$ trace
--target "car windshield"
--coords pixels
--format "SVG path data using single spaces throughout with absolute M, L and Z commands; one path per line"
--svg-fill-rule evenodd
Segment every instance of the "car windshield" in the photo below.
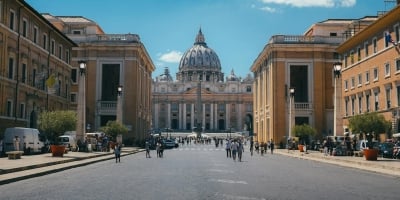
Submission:
M 69 138 L 67 137 L 60 137 L 60 142 L 69 142 Z

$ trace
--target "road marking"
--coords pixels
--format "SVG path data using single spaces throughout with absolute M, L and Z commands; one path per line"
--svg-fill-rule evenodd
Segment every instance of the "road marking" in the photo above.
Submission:
M 210 182 L 219 182 L 224 183 L 239 184 L 244 184 L 246 185 L 249 184 L 245 181 L 239 181 L 224 179 L 209 179 Z
M 233 171 L 232 170 L 228 170 L 214 169 L 209 169 L 208 171 L 214 172 L 229 173 L 233 173 Z
M 225 199 L 238 200 L 266 200 L 265 198 L 261 198 L 247 197 L 235 195 L 227 194 L 216 193 L 215 196 L 216 197 L 221 197 L 221 199 Z

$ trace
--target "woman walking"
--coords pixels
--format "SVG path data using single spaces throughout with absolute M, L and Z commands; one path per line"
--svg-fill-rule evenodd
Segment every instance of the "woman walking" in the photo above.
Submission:
M 121 148 L 121 147 L 117 142 L 114 149 L 114 152 L 116 161 L 117 162 L 115 163 L 120 162 Z

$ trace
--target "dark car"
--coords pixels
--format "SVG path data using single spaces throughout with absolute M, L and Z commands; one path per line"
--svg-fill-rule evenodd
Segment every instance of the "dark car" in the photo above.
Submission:
M 379 155 L 381 155 L 383 157 L 388 158 L 392 158 L 393 156 L 393 154 L 394 144 L 389 142 L 387 142 L 379 144 Z

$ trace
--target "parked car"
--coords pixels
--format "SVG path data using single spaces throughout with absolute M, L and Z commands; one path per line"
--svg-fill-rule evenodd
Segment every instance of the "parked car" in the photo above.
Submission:
M 168 149 L 175 148 L 176 147 L 176 143 L 175 140 L 167 139 L 163 141 L 164 145 L 165 148 Z
M 391 158 L 393 157 L 394 143 L 388 142 L 383 143 L 379 144 L 379 155 L 381 155 L 383 157 L 387 158 Z
M 71 135 L 61 135 L 63 136 L 59 136 L 59 140 L 60 144 L 64 145 L 65 146 L 71 150 L 69 151 L 78 151 L 79 149 L 77 145 L 77 143 L 75 137 Z

